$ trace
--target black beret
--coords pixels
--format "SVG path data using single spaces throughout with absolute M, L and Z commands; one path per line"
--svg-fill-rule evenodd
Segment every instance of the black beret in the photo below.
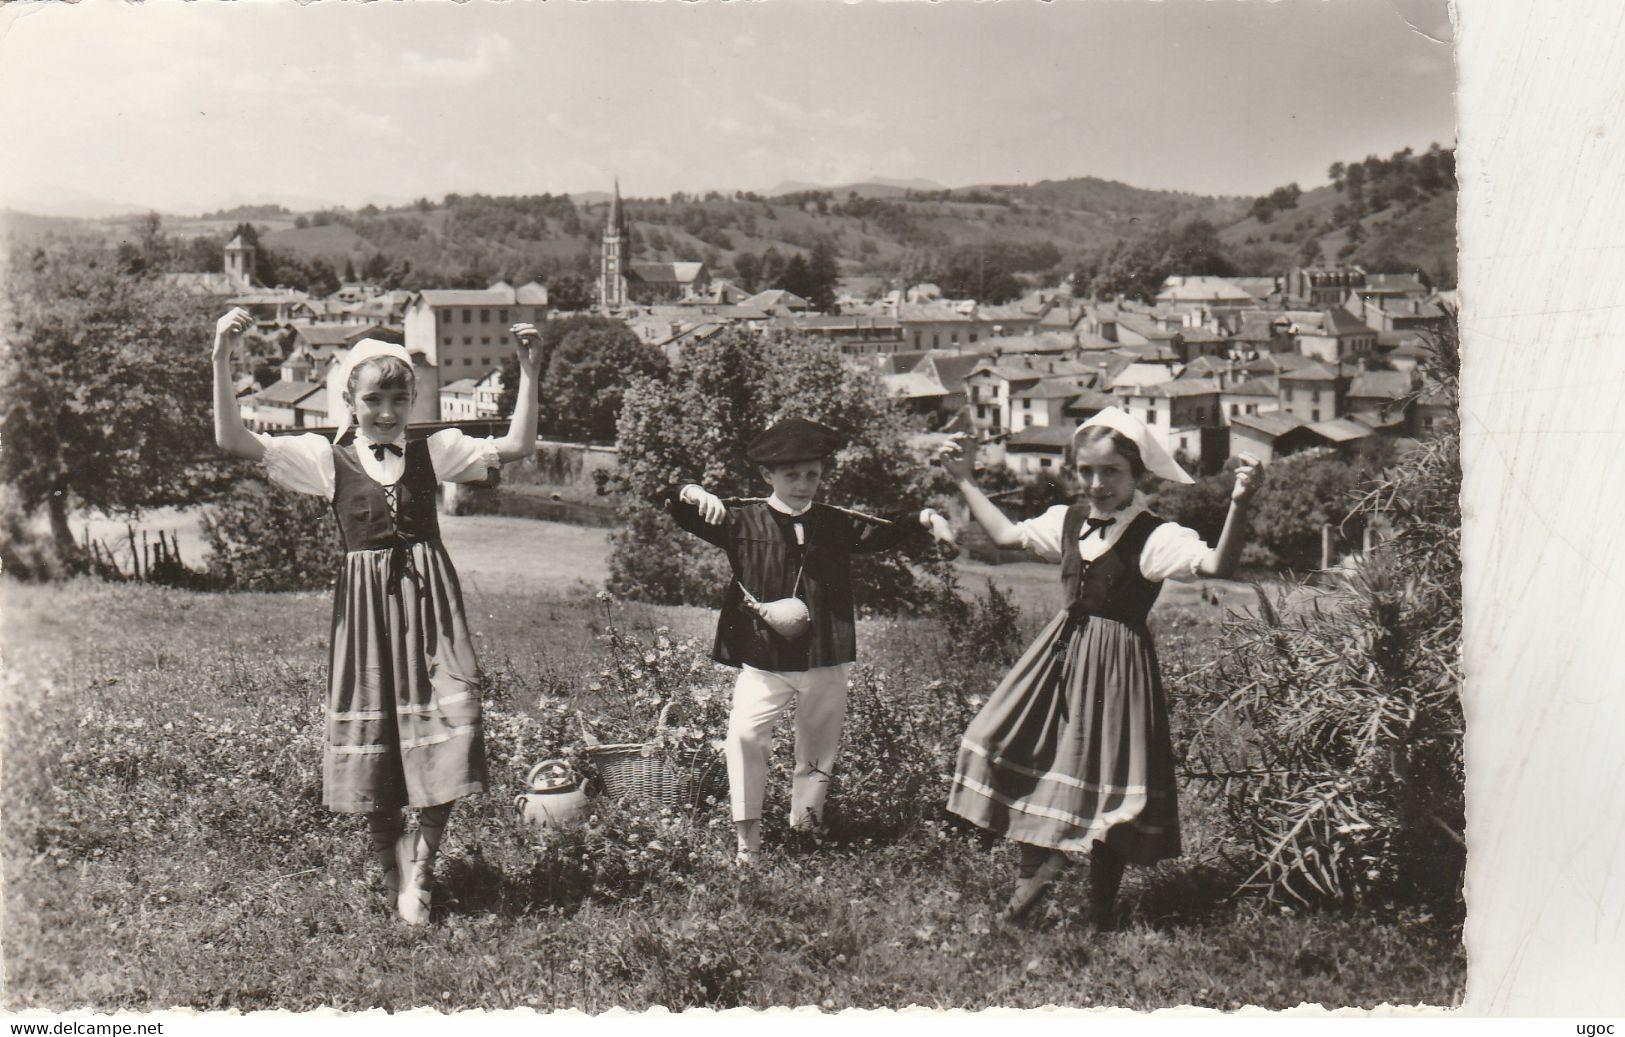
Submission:
M 790 418 L 779 422 L 756 437 L 748 446 L 746 456 L 749 461 L 762 465 L 777 465 L 825 458 L 835 452 L 841 445 L 841 435 L 827 426 L 801 418 Z

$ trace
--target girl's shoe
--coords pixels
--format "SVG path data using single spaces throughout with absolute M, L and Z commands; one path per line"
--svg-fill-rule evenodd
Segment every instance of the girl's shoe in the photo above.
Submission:
M 1041 900 L 1054 881 L 1067 866 L 1067 858 L 1062 851 L 1054 850 L 1028 875 L 1019 877 L 1011 898 L 1004 911 L 1003 918 L 1008 921 L 1019 921 Z
M 396 901 L 398 914 L 408 925 L 417 926 L 429 922 L 433 865 L 444 830 L 444 826 L 423 824 L 421 818 L 416 832 L 404 832 L 396 844 L 397 867 L 400 875 L 400 889 Z

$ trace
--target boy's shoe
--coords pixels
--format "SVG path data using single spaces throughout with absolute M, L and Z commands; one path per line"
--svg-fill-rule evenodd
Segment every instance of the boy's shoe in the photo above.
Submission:
M 1019 876 L 1015 888 L 1002 916 L 1005 921 L 1015 922 L 1023 918 L 1038 904 L 1058 876 L 1066 867 L 1068 862 L 1064 853 L 1057 850 L 1051 852 L 1029 876 Z

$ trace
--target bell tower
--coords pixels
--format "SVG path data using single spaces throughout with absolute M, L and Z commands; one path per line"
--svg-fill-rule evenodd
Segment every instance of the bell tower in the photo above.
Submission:
M 599 285 L 599 299 L 605 309 L 619 309 L 627 304 L 627 283 L 625 274 L 629 242 L 618 184 L 618 176 L 615 181 L 614 192 L 602 239 Z
M 255 247 L 244 240 L 241 234 L 237 234 L 225 247 L 224 254 L 225 274 L 240 288 L 252 287 L 255 283 Z

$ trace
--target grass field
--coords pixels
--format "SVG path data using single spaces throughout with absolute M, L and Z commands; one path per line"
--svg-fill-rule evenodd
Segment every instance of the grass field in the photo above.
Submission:
M 467 585 L 470 620 L 495 688 L 488 703 L 493 789 L 458 809 L 438 875 L 436 925 L 411 931 L 396 923 L 370 873 L 358 822 L 320 808 L 319 743 L 329 602 L 325 594 L 217 595 L 85 582 L 43 587 L 1 583 L 5 649 L 5 1007 L 149 1010 L 164 1008 L 570 1008 L 808 1005 L 830 1008 L 921 1005 L 943 1008 L 1107 1004 L 1134 1008 L 1457 1003 L 1464 967 L 1458 934 L 1418 917 L 1283 914 L 1226 898 L 1234 860 L 1213 807 L 1194 795 L 1181 801 L 1188 856 L 1148 871 L 1131 870 L 1125 889 L 1126 929 L 1101 937 L 1081 921 L 1082 868 L 1072 869 L 1030 929 L 994 927 L 991 910 L 1008 894 L 1013 855 L 939 821 L 929 804 L 906 829 L 851 838 L 804 856 L 775 851 L 746 873 L 730 867 L 731 836 L 721 812 L 696 818 L 642 817 L 600 801 L 599 816 L 541 847 L 511 821 L 509 803 L 529 765 L 539 689 L 576 698 L 599 665 L 606 610 L 577 580 L 603 561 L 602 532 L 498 518 L 448 520 L 445 534 Z M 862 624 L 866 655 L 907 689 L 929 677 L 930 626 L 907 620 Z M 1211 652 L 1217 609 L 1182 587 L 1156 613 L 1169 668 Z M 707 636 L 707 611 L 629 606 L 613 616 L 625 630 Z M 1054 569 L 1003 566 L 993 575 L 1038 608 Z

